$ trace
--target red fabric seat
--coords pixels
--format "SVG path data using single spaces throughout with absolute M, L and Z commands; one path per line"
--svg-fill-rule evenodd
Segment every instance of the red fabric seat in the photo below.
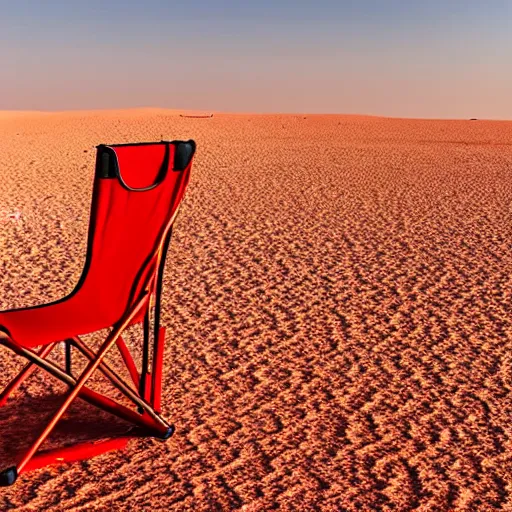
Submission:
M 156 260 L 152 257 L 160 244 L 163 231 L 180 204 L 189 180 L 190 164 L 195 148 L 193 141 L 99 146 L 92 202 L 86 263 L 81 279 L 72 293 L 63 299 L 52 303 L 0 312 L 0 330 L 4 330 L 14 342 L 27 348 L 42 345 L 113 326 L 118 321 L 137 297 L 146 279 L 156 271 Z M 131 323 L 141 322 L 144 315 L 142 311 Z

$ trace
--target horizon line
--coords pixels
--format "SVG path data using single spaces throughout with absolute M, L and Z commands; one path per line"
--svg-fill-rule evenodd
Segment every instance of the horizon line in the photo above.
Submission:
M 110 107 L 83 109 L 41 110 L 32 109 L 28 110 L 22 109 L 0 109 L 0 114 L 8 113 L 17 114 L 62 114 L 85 113 L 127 112 L 134 111 L 167 111 L 177 113 L 225 115 L 245 115 L 268 116 L 328 116 L 351 117 L 369 117 L 373 118 L 405 120 L 446 121 L 482 121 L 505 122 L 511 122 L 512 119 L 500 118 L 481 118 L 431 117 L 398 116 L 360 113 L 322 112 L 263 112 L 241 111 L 197 109 L 174 108 L 147 106 L 142 106 L 138 107 L 128 107 L 114 108 Z

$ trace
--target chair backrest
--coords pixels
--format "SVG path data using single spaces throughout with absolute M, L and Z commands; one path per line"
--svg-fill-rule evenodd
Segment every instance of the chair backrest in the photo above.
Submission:
M 93 192 L 86 263 L 82 277 L 76 289 L 93 307 L 95 316 L 99 315 L 103 324 L 112 325 L 119 320 L 133 301 L 137 299 L 145 279 L 157 270 L 157 261 L 151 258 L 163 240 L 184 195 L 189 179 L 193 157 L 195 153 L 195 142 L 185 141 L 111 145 L 101 145 L 97 147 L 96 171 Z M 142 320 L 140 314 L 132 323 Z

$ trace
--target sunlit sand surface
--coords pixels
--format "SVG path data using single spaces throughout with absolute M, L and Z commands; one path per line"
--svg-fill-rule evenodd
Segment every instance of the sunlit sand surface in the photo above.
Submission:
M 166 444 L 152 439 L 134 440 L 124 449 L 71 465 L 52 466 L 22 475 L 14 487 L 1 489 L 0 510 L 148 510 L 243 511 L 283 510 L 372 511 L 376 510 L 463 511 L 512 510 L 512 122 L 403 120 L 358 116 L 218 114 L 206 119 L 180 117 L 211 112 L 149 110 L 52 113 L 0 113 L 0 288 L 0 310 L 52 301 L 70 292 L 80 277 L 85 258 L 96 144 L 194 138 L 198 148 L 191 180 L 167 260 L 163 298 L 163 324 L 167 326 L 163 412 L 176 426 L 176 433 Z M 40 371 L 0 411 L 0 459 L 7 468 L 44 426 L 61 401 L 66 387 Z M 122 434 L 127 425 L 77 401 L 47 446 Z M 5 349 L 0 349 L 1 386 L 24 364 Z M 132 328 L 128 340 L 136 353 L 142 329 Z M 99 376 L 90 386 L 118 397 Z M 85 337 L 94 346 L 101 336 Z

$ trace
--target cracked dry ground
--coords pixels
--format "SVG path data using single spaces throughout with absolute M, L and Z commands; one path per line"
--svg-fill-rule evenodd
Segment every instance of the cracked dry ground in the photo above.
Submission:
M 168 328 L 164 377 L 163 411 L 178 429 L 166 444 L 150 439 L 132 441 L 126 449 L 70 465 L 53 466 L 22 475 L 15 486 L 0 491 L 0 510 L 190 510 L 463 511 L 512 510 L 512 303 L 512 122 L 404 120 L 349 116 L 216 115 L 210 119 L 182 119 L 177 111 L 140 110 L 54 114 L 1 114 L 0 121 L 0 285 L 0 309 L 48 302 L 70 292 L 83 269 L 96 144 L 194 138 L 199 144 L 193 174 L 168 257 L 164 282 L 163 322 Z M 64 386 L 41 372 L 36 374 L 0 411 L 0 458 L 6 466 L 28 445 L 63 398 Z M 77 401 L 47 446 L 119 434 L 127 426 Z M 23 363 L 2 348 L 0 385 Z M 137 351 L 141 330 L 133 326 L 128 342 Z M 92 386 L 108 394 L 112 390 L 98 377 Z M 17 209 L 23 214 L 18 222 L 4 217 Z M 85 338 L 94 346 L 101 338 L 93 334 Z

